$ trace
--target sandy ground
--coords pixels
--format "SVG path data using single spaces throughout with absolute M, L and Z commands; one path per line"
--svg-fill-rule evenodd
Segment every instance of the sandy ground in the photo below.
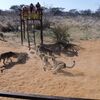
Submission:
M 15 43 L 15 41 L 6 42 L 0 41 L 0 53 L 2 53 L 8 51 L 26 52 L 29 54 L 30 58 L 26 63 L 27 64 L 20 64 L 16 65 L 9 69 L 7 69 L 3 72 L 5 73 L 0 73 L 0 91 L 15 92 L 33 94 L 39 94 L 56 96 L 75 97 L 89 98 L 96 99 L 100 99 L 100 40 L 95 40 L 97 41 L 80 41 L 78 44 L 85 49 L 83 49 L 79 51 L 79 56 L 77 57 L 66 57 L 63 55 L 62 54 L 62 59 L 68 63 L 69 63 L 73 60 L 77 61 L 76 62 L 76 64 L 74 68 L 72 69 L 65 69 L 63 73 L 59 73 L 55 75 L 50 71 L 43 71 L 42 66 L 42 62 L 39 57 L 34 54 L 30 53 L 30 52 L 27 47 L 28 46 L 22 46 L 18 43 Z M 2 62 L 1 61 L 0 66 L 2 66 Z M 1 98 L 0 100 L 5 100 Z

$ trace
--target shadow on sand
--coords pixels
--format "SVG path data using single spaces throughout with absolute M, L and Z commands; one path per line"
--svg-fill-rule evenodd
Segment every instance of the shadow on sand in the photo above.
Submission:
M 51 52 L 57 55 L 60 55 L 62 53 L 66 55 L 67 56 L 71 57 L 78 56 L 78 51 L 83 48 L 77 45 L 72 43 L 67 43 L 57 42 L 59 43 L 50 44 L 46 44 L 40 45 L 40 50 L 44 53 L 50 52 L 49 53 Z
M 64 70 L 60 70 L 57 74 L 58 74 L 71 77 L 75 77 L 84 76 L 84 73 L 83 72 L 75 73 L 74 74 L 70 72 Z
M 29 58 L 27 53 L 19 53 L 19 55 L 16 62 L 11 62 L 7 63 L 4 65 L 0 67 L 1 68 L 1 72 L 2 74 L 5 69 L 10 69 L 16 65 L 19 64 L 25 64 Z
M 0 41 L 6 42 L 8 41 L 4 39 L 0 39 Z

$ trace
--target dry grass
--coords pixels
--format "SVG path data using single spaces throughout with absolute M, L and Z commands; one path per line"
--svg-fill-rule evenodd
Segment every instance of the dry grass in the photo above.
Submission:
M 8 51 L 23 52 L 23 51 L 28 53 L 30 58 L 25 64 L 19 64 L 15 65 L 9 69 L 5 70 L 4 73 L 0 73 L 0 90 L 3 91 L 17 92 L 28 93 L 36 93 L 40 94 L 57 96 L 76 97 L 91 98 L 96 99 L 100 99 L 100 66 L 100 40 L 96 40 L 100 38 L 100 23 L 99 19 L 88 17 L 65 18 L 61 17 L 55 17 L 50 19 L 50 20 L 54 25 L 59 23 L 64 25 L 68 27 L 68 32 L 73 40 L 78 40 L 77 46 L 78 45 L 85 49 L 83 49 L 78 52 L 78 56 L 76 57 L 69 57 L 63 54 L 57 58 L 67 63 L 73 61 L 71 60 L 76 60 L 76 64 L 74 68 L 70 70 L 69 69 L 65 69 L 62 73 L 58 73 L 57 75 L 53 75 L 51 71 L 48 71 L 44 72 L 42 66 L 43 66 L 41 61 L 38 56 L 37 56 L 29 51 L 27 47 L 27 42 L 26 44 L 25 42 L 23 46 L 20 45 L 20 40 L 14 36 L 14 34 L 5 33 L 6 38 L 7 42 L 0 41 L 0 53 Z M 46 41 L 52 40 L 52 36 L 46 35 L 45 38 Z M 45 34 L 51 32 L 51 30 L 45 30 Z M 5 25 L 6 27 L 6 22 L 0 22 L 1 25 Z M 2 62 L 1 61 L 0 66 L 2 66 Z M 80 41 L 83 40 L 85 41 Z M 0 99 L 3 100 L 5 99 Z
M 69 33 L 72 39 L 76 40 L 79 39 L 77 40 L 83 39 L 81 40 L 92 39 L 99 39 L 100 37 L 100 29 L 99 31 L 100 24 L 100 20 L 97 18 L 89 17 L 85 17 L 77 16 L 79 17 L 69 18 L 55 17 L 54 17 L 50 19 L 52 23 L 59 24 L 57 25 L 62 24 L 64 27 L 64 25 L 68 27 L 69 29 Z
M 49 30 L 49 25 L 52 29 L 53 26 L 53 29 L 56 24 L 56 26 L 59 25 L 66 27 L 68 29 L 68 33 L 66 34 L 69 34 L 72 40 L 81 40 L 79 39 L 83 40 L 100 39 L 100 22 L 99 18 L 88 17 L 84 17 L 80 16 L 71 18 L 69 16 L 68 18 L 64 17 L 60 17 L 56 16 L 56 17 L 45 18 L 47 19 L 45 20 L 44 21 L 45 26 L 43 26 L 47 28 L 44 29 L 44 33 L 48 39 L 49 38 L 53 36 L 50 35 L 53 35 L 50 29 Z M 0 16 L 0 29 L 1 31 L 3 27 L 5 31 L 7 27 L 9 30 L 9 27 L 13 28 L 13 25 L 15 28 L 17 24 L 18 25 L 20 22 L 18 24 L 18 16 L 12 17 L 14 16 Z M 37 34 L 39 34 L 38 31 Z

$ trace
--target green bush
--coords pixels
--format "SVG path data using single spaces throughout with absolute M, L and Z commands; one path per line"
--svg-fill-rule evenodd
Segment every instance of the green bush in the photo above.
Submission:
M 70 39 L 69 28 L 68 26 L 58 25 L 56 26 L 53 28 L 52 27 L 53 34 L 54 32 L 53 37 L 55 42 L 61 42 L 65 43 L 69 42 Z

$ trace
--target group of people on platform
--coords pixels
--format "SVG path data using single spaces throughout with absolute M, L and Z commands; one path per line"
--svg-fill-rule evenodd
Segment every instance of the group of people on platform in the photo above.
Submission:
M 21 10 L 21 14 L 24 18 L 27 17 L 33 17 L 31 18 L 35 17 L 33 18 L 38 17 L 40 16 L 38 15 L 42 15 L 42 8 L 39 2 L 35 5 L 34 6 L 31 2 L 30 6 L 23 6 Z

